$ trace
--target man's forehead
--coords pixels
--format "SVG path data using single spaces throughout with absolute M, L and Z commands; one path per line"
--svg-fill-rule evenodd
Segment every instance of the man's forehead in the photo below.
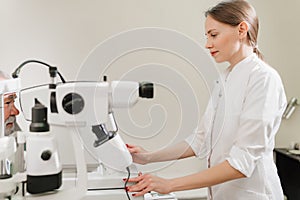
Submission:
M 6 93 L 8 94 L 4 94 L 4 98 L 7 99 L 12 100 L 16 98 L 17 98 L 17 97 L 16 93 Z

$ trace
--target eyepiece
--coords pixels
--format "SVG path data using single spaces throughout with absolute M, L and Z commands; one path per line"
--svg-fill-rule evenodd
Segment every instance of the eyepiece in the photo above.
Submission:
M 35 98 L 35 104 L 33 108 L 32 106 L 32 121 L 30 125 L 30 132 L 48 132 L 49 130 L 49 125 L 47 119 L 47 107 L 46 107 L 38 101 L 39 100 Z
M 153 98 L 154 96 L 154 89 L 153 85 L 155 84 L 148 82 L 141 82 L 143 83 L 139 83 L 139 97 L 144 98 Z

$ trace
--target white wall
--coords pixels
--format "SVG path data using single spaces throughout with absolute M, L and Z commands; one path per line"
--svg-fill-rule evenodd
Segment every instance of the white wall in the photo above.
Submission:
M 88 0 L 67 0 L 63 1 L 29 0 L 25 1 L 9 0 L 1 0 L 0 15 L 0 69 L 11 73 L 19 64 L 27 59 L 34 59 L 42 60 L 57 66 L 67 80 L 74 80 L 80 76 L 82 64 L 89 54 L 96 46 L 110 37 L 121 32 L 140 27 L 158 27 L 171 29 L 183 33 L 203 46 L 205 42 L 204 29 L 204 11 L 215 4 L 217 0 L 154 0 L 150 1 L 142 0 Z M 265 0 L 251 0 L 257 11 L 261 24 L 259 40 L 259 47 L 266 57 L 266 61 L 279 71 L 285 85 L 288 98 L 294 96 L 300 98 L 299 89 L 299 80 L 298 76 L 299 72 L 297 57 L 299 52 L 300 40 L 298 36 L 300 19 L 299 10 L 300 4 L 298 0 L 281 1 Z M 156 123 L 161 126 L 158 134 L 145 140 L 136 133 L 134 135 L 126 134 L 126 122 L 121 117 L 122 113 L 118 112 L 122 137 L 129 143 L 137 143 L 149 149 L 155 149 L 176 141 L 188 134 L 186 131 L 178 133 L 179 127 L 184 126 L 184 130 L 191 130 L 190 124 L 194 124 L 195 118 L 183 121 L 181 106 L 176 95 L 163 86 L 157 88 L 157 97 L 153 102 L 160 105 L 151 110 L 152 122 L 148 115 L 149 102 L 138 104 L 136 108 L 132 109 L 132 120 L 141 126 L 150 123 L 142 134 L 150 133 L 152 127 L 151 123 Z M 124 56 L 110 66 L 106 73 L 113 79 L 119 79 L 138 66 L 148 63 L 157 63 L 169 66 L 171 71 L 181 75 L 184 83 L 189 83 L 195 91 L 195 97 L 199 104 L 200 114 L 204 109 L 208 96 L 208 91 L 206 86 L 205 77 L 200 77 L 189 64 L 178 57 L 166 52 L 151 50 L 143 50 Z M 300 113 L 298 109 L 290 120 L 283 122 L 277 137 L 277 146 L 287 146 L 292 141 L 300 141 L 299 126 L 296 121 L 300 119 Z M 47 70 L 34 65 L 24 67 L 21 75 L 23 86 L 48 82 Z M 188 173 L 199 170 L 204 165 L 195 158 L 190 160 L 171 166 L 173 172 Z M 88 74 L 92 80 L 102 75 L 97 71 L 93 74 Z M 168 74 L 160 74 L 164 81 L 173 78 Z M 179 92 L 185 88 L 177 88 Z M 137 129 L 143 132 L 141 128 Z
M 300 22 L 300 15 L 299 11 L 300 7 L 300 2 L 296 0 L 286 1 L 287 2 L 279 1 L 260 1 L 258 0 L 253 2 L 260 17 L 261 26 L 260 33 L 259 46 L 262 50 L 266 58 L 266 61 L 271 64 L 274 68 L 278 70 L 284 83 L 288 100 L 292 97 L 300 98 L 299 81 L 300 68 L 298 66 L 298 58 L 299 54 L 300 38 L 297 33 L 300 29 L 298 25 Z M 276 139 L 276 143 L 278 147 L 288 147 L 290 143 L 292 141 L 300 142 L 300 139 L 299 129 L 300 111 L 299 107 L 294 113 L 294 115 L 288 120 L 283 120 L 282 124 Z

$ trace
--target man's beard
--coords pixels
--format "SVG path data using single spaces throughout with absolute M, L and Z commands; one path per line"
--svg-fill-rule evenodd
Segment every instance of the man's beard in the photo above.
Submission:
M 16 117 L 14 116 L 10 116 L 5 122 L 5 136 L 11 135 L 12 133 L 16 131 L 20 131 L 21 130 L 19 126 L 16 121 Z M 8 128 L 7 125 L 8 123 L 12 123 L 12 126 Z

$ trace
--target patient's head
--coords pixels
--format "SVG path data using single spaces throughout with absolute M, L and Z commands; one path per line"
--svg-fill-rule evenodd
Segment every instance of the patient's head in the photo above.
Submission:
M 17 125 L 16 121 L 16 117 L 19 113 L 19 110 L 16 108 L 14 103 L 16 98 L 16 94 L 14 93 L 7 93 L 9 94 L 5 94 L 3 99 L 4 101 L 4 113 L 5 131 L 5 135 L 8 135 L 12 133 L 18 125 Z M 9 79 L 11 78 L 5 73 L 1 71 L 0 72 L 0 81 L 3 81 Z

